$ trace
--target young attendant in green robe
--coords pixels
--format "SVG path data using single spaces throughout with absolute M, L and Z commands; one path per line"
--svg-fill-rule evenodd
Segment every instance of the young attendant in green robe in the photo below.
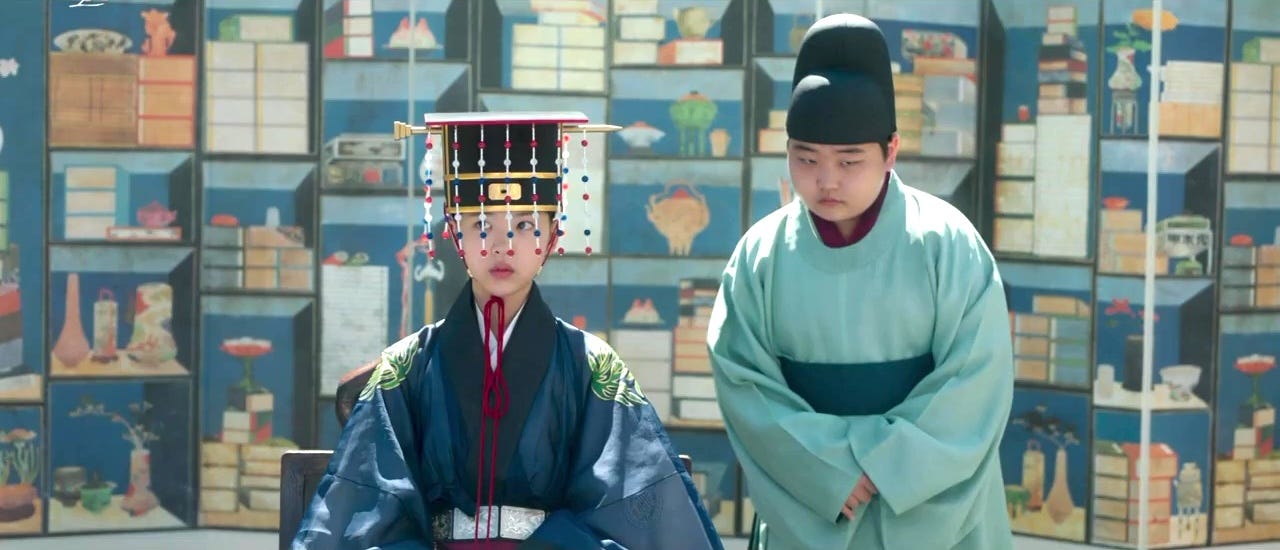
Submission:
M 1005 293 L 993 257 L 972 224 L 947 202 L 902 183 L 893 169 L 900 142 L 895 121 L 894 92 L 887 46 L 879 27 L 863 17 L 845 14 L 823 18 L 808 31 L 798 55 L 787 122 L 789 171 L 798 199 L 756 223 L 739 242 L 724 273 L 707 335 L 719 400 L 731 443 L 741 462 L 757 516 L 753 549 L 824 549 L 999 550 L 1012 548 L 998 450 L 1010 410 L 1013 386 L 1012 354 Z

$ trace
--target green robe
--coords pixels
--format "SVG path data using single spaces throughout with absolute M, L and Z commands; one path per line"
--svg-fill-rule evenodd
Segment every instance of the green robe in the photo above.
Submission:
M 756 223 L 739 243 L 725 271 L 707 335 L 719 400 L 730 441 L 739 459 L 770 550 L 801 548 L 825 549 L 1000 550 L 1013 548 L 1005 504 L 998 449 L 1010 412 L 1014 378 L 1008 314 L 1002 282 L 991 253 L 969 221 L 948 203 L 904 184 L 892 176 L 878 221 L 862 241 L 844 248 L 827 248 L 818 238 L 807 210 L 798 200 Z M 842 506 L 864 472 L 880 490 L 870 504 L 858 508 L 853 522 L 841 516 Z

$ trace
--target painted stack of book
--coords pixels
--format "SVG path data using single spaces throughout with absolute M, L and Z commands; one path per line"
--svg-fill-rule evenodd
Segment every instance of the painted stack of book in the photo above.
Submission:
M 976 83 L 967 76 L 941 75 L 925 77 L 924 81 L 923 100 L 929 115 L 926 127 L 921 136 L 921 147 L 923 155 L 958 157 L 970 157 L 976 153 L 976 122 L 978 89 Z
M 928 118 L 924 101 L 925 77 L 917 74 L 897 73 L 893 75 L 894 84 L 896 119 L 900 141 L 899 152 L 903 154 L 923 154 L 923 143 L 922 134 Z
M 673 353 L 672 343 L 673 333 L 665 328 L 616 328 L 610 331 L 609 340 L 610 344 L 625 362 L 646 397 L 655 409 L 661 420 L 666 421 L 670 418 L 672 407 L 671 392 Z M 649 324 L 658 325 L 662 321 L 635 323 L 623 320 L 628 326 Z
M 1255 272 L 1256 280 L 1256 295 L 1255 299 L 1258 306 L 1263 307 L 1280 307 L 1280 228 L 1276 229 L 1276 238 L 1272 244 L 1259 246 L 1257 250 L 1257 267 Z
M 1088 304 L 1081 300 L 1067 296 L 1040 294 L 1033 297 L 1032 313 L 1014 313 L 1013 322 L 1016 377 L 1020 380 L 1047 382 L 1059 385 L 1083 387 L 1088 386 L 1090 375 L 1090 350 L 1088 340 L 1092 321 Z
M 294 39 L 294 17 L 282 15 L 243 14 L 223 19 L 219 26 L 219 39 L 206 43 L 206 147 L 209 151 L 226 152 L 303 153 L 311 152 L 309 92 L 310 44 Z
M 1258 246 L 1256 250 L 1255 289 L 1255 306 L 1260 307 L 1280 307 L 1280 239 L 1275 244 Z M 1276 233 L 1280 236 L 1280 230 Z
M 1133 544 L 1138 541 L 1140 525 L 1140 475 L 1137 467 L 1140 450 L 1139 444 L 1100 440 L 1095 442 L 1094 520 L 1093 531 L 1095 540 Z M 1178 471 L 1178 454 L 1166 444 L 1153 442 L 1149 448 L 1151 466 L 1148 499 L 1147 542 L 1153 546 L 1171 542 L 1171 515 L 1173 507 L 1173 481 Z
M 1223 247 L 1222 290 L 1222 306 L 1231 308 L 1280 307 L 1280 244 L 1264 245 L 1256 246 L 1250 243 L 1238 243 Z
M 759 129 L 757 136 L 757 153 L 776 154 L 785 153 L 788 137 L 786 129 L 786 123 L 788 111 L 784 109 L 769 110 L 767 127 Z M 898 111 L 899 123 L 899 131 L 903 133 L 901 106 Z M 906 144 L 905 140 L 900 147 Z M 903 150 L 899 149 L 903 152 L 910 152 Z
M 1171 527 L 1171 516 L 1174 505 L 1173 497 L 1174 479 L 1179 472 L 1179 459 L 1176 451 L 1166 444 L 1154 442 L 1149 445 L 1149 490 L 1147 499 L 1149 514 L 1147 529 L 1147 542 L 1153 546 L 1170 542 L 1172 536 Z M 1123 448 L 1129 462 L 1130 502 L 1133 508 L 1128 530 L 1129 540 L 1135 542 L 1139 539 L 1140 519 L 1139 515 L 1140 491 L 1140 473 L 1138 468 L 1141 446 L 1136 443 L 1125 443 Z
M 1093 123 L 1090 114 L 1041 114 L 1036 117 L 1035 170 L 1035 189 L 1034 250 L 1037 255 L 1077 258 L 1088 257 L 1089 224 L 1083 221 L 1088 218 L 1094 192 L 1092 163 Z
M 996 217 L 994 227 L 994 248 L 999 252 L 1085 258 L 1088 225 L 1079 220 L 1086 219 L 1090 201 L 1091 116 L 1087 114 L 1042 115 L 1033 123 L 1004 124 L 1001 141 L 997 145 Z
M 671 388 L 674 404 L 673 417 L 682 421 L 698 424 L 718 425 L 723 421 L 717 400 L 706 343 L 706 333 L 719 285 L 716 279 L 686 279 L 679 282 L 679 323 L 675 330 L 675 348 Z
M 1215 138 L 1221 135 L 1222 83 L 1224 78 L 1225 64 L 1217 62 L 1181 61 L 1168 61 L 1162 71 L 1163 88 L 1159 99 L 1160 135 Z
M 1001 139 L 997 146 L 997 181 L 995 185 L 994 249 L 1000 252 L 1029 254 L 1034 252 L 1035 180 L 1036 142 L 1037 128 L 1034 123 L 1008 123 L 1003 125 Z
M 510 88 L 520 90 L 566 90 L 589 92 L 605 92 L 607 88 L 606 35 L 604 17 L 591 0 L 530 0 L 530 7 L 537 15 L 537 23 L 521 23 L 513 25 L 510 56 L 511 62 Z
M 115 166 L 67 166 L 65 173 L 63 238 L 67 240 L 106 240 L 111 227 L 129 225 L 128 211 L 130 182 L 129 174 Z
M 1248 413 L 1247 427 L 1253 438 L 1254 448 L 1254 457 L 1259 459 L 1270 457 L 1275 454 L 1276 424 L 1276 409 L 1267 403 L 1257 405 L 1246 405 L 1242 407 L 1242 413 Z M 1280 490 L 1280 483 L 1274 487 Z M 1267 358 L 1274 362 L 1274 358 Z
M 1228 170 L 1237 173 L 1280 173 L 1280 39 L 1257 37 L 1245 43 L 1243 61 L 1231 63 L 1229 98 L 1228 147 Z
M 272 432 L 273 394 L 261 388 L 251 391 L 239 384 L 228 389 L 228 407 L 223 412 L 222 429 L 217 441 L 207 441 L 202 444 L 201 508 L 204 524 L 235 525 L 247 521 L 255 527 L 274 526 L 278 517 L 281 468 L 280 456 L 293 445 L 279 445 Z
M 1122 199 L 1103 198 L 1104 207 L 1099 213 L 1099 231 L 1098 268 L 1101 273 L 1143 275 L 1145 268 L 1146 235 L 1143 223 L 1144 212 L 1141 208 L 1130 206 Z M 1157 275 L 1167 275 L 1169 263 L 1167 255 L 1158 247 L 1156 253 L 1155 271 Z
M 201 446 L 201 475 L 200 508 L 202 525 L 259 528 L 276 528 L 278 524 L 280 501 L 281 455 L 294 447 L 290 445 L 250 444 L 205 441 Z
M 1244 510 L 1246 518 L 1252 523 L 1256 525 L 1266 524 L 1272 526 L 1280 526 L 1280 459 L 1276 458 L 1263 459 L 1259 458 L 1249 461 L 1246 471 L 1245 496 Z M 1274 408 L 1271 414 L 1274 418 Z
M 250 393 L 234 387 L 229 393 L 231 402 L 223 414 L 221 441 L 227 443 L 249 444 L 268 442 L 272 436 L 272 418 L 274 398 L 270 392 L 262 391 Z
M 197 63 L 193 55 L 139 56 L 138 85 L 139 102 L 138 109 L 138 145 L 146 147 L 162 147 L 189 148 L 194 145 L 195 133 L 195 115 Z
M 1247 63 L 1232 63 L 1229 97 L 1228 144 L 1228 170 L 1237 173 L 1266 173 L 1275 170 L 1280 172 L 1280 166 L 1271 166 L 1272 147 L 1280 147 L 1272 134 L 1273 118 L 1280 119 L 1280 114 L 1273 113 L 1272 65 Z M 1274 124 L 1280 126 L 1279 119 Z
M 1094 443 L 1094 474 L 1093 489 L 1094 497 L 1092 507 L 1094 537 L 1099 540 L 1126 542 L 1128 538 L 1128 526 L 1131 515 L 1137 516 L 1136 506 L 1130 503 L 1129 465 L 1127 457 L 1119 443 L 1113 441 L 1099 440 Z
M 1037 106 L 1037 114 L 1088 114 L 1087 78 L 1088 74 L 1088 58 L 1083 42 L 1076 36 L 1075 6 L 1057 6 L 1049 9 L 1049 28 L 1067 32 L 1046 32 L 1042 37 L 1038 58 L 1039 84 Z M 1055 17 L 1061 17 L 1061 21 L 1055 21 Z
M 1257 458 L 1249 459 L 1236 457 L 1232 459 L 1218 461 L 1215 469 L 1214 526 L 1219 529 L 1237 529 L 1247 527 L 1246 523 L 1256 527 L 1263 526 L 1280 533 L 1280 458 Z
M 209 225 L 204 228 L 202 255 L 202 280 L 205 288 L 311 291 L 314 281 L 312 249 L 305 246 L 303 231 L 301 227 L 264 226 L 234 227 Z
M 323 32 L 324 41 L 323 50 L 324 56 L 331 59 L 350 58 L 368 58 L 374 56 L 373 17 L 373 0 L 339 0 L 324 11 Z
M 617 36 L 613 43 L 613 65 L 657 65 L 659 61 L 659 49 L 666 36 L 666 20 L 658 10 L 658 0 L 615 0 L 614 7 Z

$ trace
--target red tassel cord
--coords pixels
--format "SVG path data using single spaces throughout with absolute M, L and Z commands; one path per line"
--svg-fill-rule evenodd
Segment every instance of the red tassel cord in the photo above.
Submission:
M 488 480 L 487 505 L 489 516 L 486 521 L 484 541 L 491 541 L 491 532 L 494 495 L 496 472 L 496 453 L 498 445 L 498 424 L 509 408 L 509 394 L 502 367 L 504 348 L 502 340 L 506 330 L 505 321 L 505 303 L 500 297 L 490 297 L 484 308 L 482 315 L 484 327 L 485 369 L 483 384 L 479 460 L 477 472 L 475 540 L 481 540 L 479 523 L 486 470 L 485 454 L 487 441 L 486 430 L 491 420 L 491 444 L 488 449 L 487 474 Z M 498 326 L 496 332 L 497 344 L 496 365 L 493 357 L 489 352 L 491 344 L 493 312 L 496 308 Z

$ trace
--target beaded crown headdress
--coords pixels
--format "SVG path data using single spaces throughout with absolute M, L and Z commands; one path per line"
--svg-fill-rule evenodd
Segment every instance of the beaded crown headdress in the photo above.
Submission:
M 461 214 L 477 213 L 483 222 L 490 215 L 505 215 L 509 222 L 514 213 L 547 212 L 553 214 L 552 228 L 535 228 L 536 254 L 551 253 L 543 248 L 562 239 L 570 222 L 565 199 L 573 190 L 572 180 L 580 182 L 584 209 L 580 226 L 585 240 L 591 233 L 589 210 L 584 206 L 590 198 L 591 177 L 586 153 L 589 144 L 588 133 L 619 131 L 619 126 L 592 124 L 581 112 L 472 112 L 468 113 L 432 113 L 424 116 L 424 126 L 413 126 L 400 122 L 395 122 L 394 137 L 398 140 L 417 134 L 426 134 L 424 154 L 419 167 L 419 175 L 425 190 L 422 240 L 426 242 L 428 255 L 434 257 L 433 210 L 432 186 L 443 185 L 445 204 L 442 209 L 445 217 L 452 217 L 454 233 L 441 236 L 453 240 L 462 256 Z M 513 232 L 493 236 L 482 231 L 482 256 L 488 253 L 487 241 L 493 238 L 508 239 L 507 254 L 515 254 L 512 246 Z M 444 174 L 434 173 L 437 165 L 442 166 Z M 562 255 L 566 252 L 562 245 L 555 250 Z M 592 249 L 588 243 L 583 250 L 589 255 Z

